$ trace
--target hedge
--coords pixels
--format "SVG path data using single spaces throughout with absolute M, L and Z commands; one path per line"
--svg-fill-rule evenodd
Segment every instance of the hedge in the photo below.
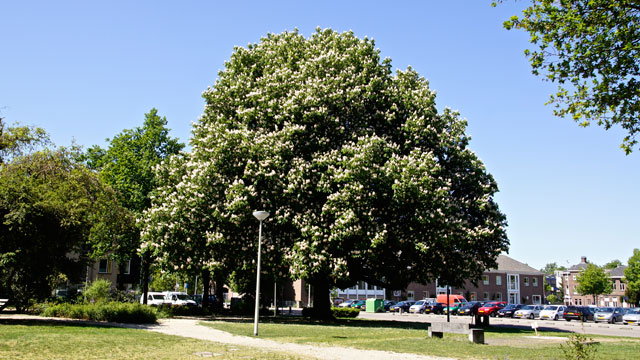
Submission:
M 156 309 L 142 304 L 134 303 L 106 302 L 107 303 L 85 304 L 71 304 L 65 303 L 46 307 L 42 312 L 40 316 L 51 317 L 60 317 L 98 321 L 102 321 L 139 324 L 144 323 L 155 323 L 157 319 L 157 314 Z

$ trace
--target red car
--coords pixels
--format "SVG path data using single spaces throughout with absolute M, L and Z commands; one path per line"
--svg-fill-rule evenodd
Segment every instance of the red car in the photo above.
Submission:
M 493 301 L 487 303 L 483 306 L 479 308 L 477 314 L 480 315 L 488 315 L 494 317 L 497 315 L 498 310 L 500 310 L 506 306 L 508 302 L 502 301 Z

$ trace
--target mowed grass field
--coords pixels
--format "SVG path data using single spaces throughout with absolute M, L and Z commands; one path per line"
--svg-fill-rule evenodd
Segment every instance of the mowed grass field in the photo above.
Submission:
M 336 346 L 389 351 L 404 353 L 461 358 L 486 359 L 564 359 L 564 355 L 560 347 L 564 342 L 561 338 L 569 337 L 569 332 L 539 332 L 541 337 L 535 338 L 534 330 L 508 329 L 493 327 L 485 331 L 485 345 L 469 343 L 467 335 L 445 334 L 443 339 L 428 338 L 427 325 L 423 323 L 410 323 L 364 320 L 339 320 L 330 323 L 314 322 L 303 320 L 275 319 L 262 319 L 260 325 L 260 337 L 277 341 L 324 346 Z M 640 339 L 615 337 L 591 336 L 599 344 L 593 345 L 597 348 L 596 359 L 640 359 Z M 200 324 L 239 335 L 251 336 L 254 327 L 250 320 L 244 321 L 204 321 Z
M 21 322 L 17 323 L 2 322 L 0 326 L 0 359 L 174 359 L 201 359 L 206 357 L 221 359 L 258 359 L 262 360 L 285 359 L 302 359 L 301 357 L 280 353 L 264 351 L 254 348 L 225 345 L 218 343 L 168 335 L 142 330 L 97 326 L 88 326 L 68 324 L 50 324 Z

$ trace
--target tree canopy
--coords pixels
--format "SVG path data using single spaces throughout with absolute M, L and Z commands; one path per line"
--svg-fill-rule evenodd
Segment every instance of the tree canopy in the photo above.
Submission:
M 553 275 L 555 272 L 556 271 L 562 270 L 566 270 L 566 267 L 562 266 L 558 266 L 557 263 L 553 262 L 554 263 L 549 263 L 545 265 L 545 267 L 540 270 L 542 272 L 549 275 Z
M 621 126 L 626 132 L 621 146 L 628 155 L 638 143 L 637 135 L 640 130 L 640 36 L 640 4 L 634 0 L 532 0 L 531 5 L 524 10 L 521 16 L 514 16 L 503 24 L 506 29 L 522 29 L 531 34 L 530 41 L 534 49 L 525 51 L 525 55 L 529 58 L 533 74 L 542 75 L 545 79 L 558 84 L 558 92 L 551 95 L 549 103 L 555 105 L 555 114 L 562 117 L 569 116 L 583 126 L 587 126 L 594 122 L 608 130 L 614 126 Z
M 0 259 L 0 288 L 12 298 L 19 309 L 25 307 L 30 299 L 42 300 L 50 295 L 52 288 L 62 276 L 73 282 L 78 282 L 78 277 L 87 258 L 104 255 L 101 251 L 109 248 L 115 243 L 124 242 L 134 224 L 133 218 L 118 204 L 114 191 L 100 181 L 95 174 L 78 161 L 80 153 L 73 149 L 61 149 L 53 151 L 48 150 L 14 158 L 12 162 L 0 165 Z
M 602 267 L 599 267 L 593 264 L 588 264 L 586 268 L 578 275 L 577 280 L 579 283 L 576 290 L 582 295 L 594 295 L 594 301 L 596 301 L 598 295 L 608 293 L 611 291 L 612 285 L 611 279 Z
M 6 126 L 3 118 L 0 118 L 0 164 L 10 161 L 13 158 L 29 152 L 40 146 L 45 146 L 50 144 L 49 136 L 44 129 L 38 127 L 17 125 L 11 126 Z
M 144 245 L 165 253 L 177 228 L 182 229 L 184 242 L 198 242 L 221 249 L 210 254 L 209 264 L 228 261 L 237 269 L 254 269 L 258 224 L 251 214 L 253 210 L 268 210 L 272 215 L 265 223 L 267 272 L 273 273 L 282 260 L 290 267 L 291 277 L 305 279 L 315 286 L 314 306 L 328 309 L 329 288 L 350 286 L 359 280 L 399 288 L 411 281 L 428 282 L 440 277 L 453 286 L 480 277 L 484 269 L 496 266 L 496 257 L 508 247 L 505 218 L 492 198 L 499 188 L 478 157 L 467 148 L 466 122 L 448 108 L 439 114 L 435 106 L 435 93 L 413 69 L 392 73 L 390 59 L 382 60 L 372 40 L 358 38 L 352 33 L 337 33 L 331 30 L 319 30 L 307 39 L 296 31 L 263 37 L 259 43 L 236 48 L 216 81 L 203 95 L 206 101 L 204 115 L 194 124 L 191 156 L 181 165 L 163 169 L 177 181 L 160 193 L 145 216 Z M 178 223 L 188 216 L 198 221 L 191 230 Z
M 631 303 L 638 305 L 640 302 L 640 249 L 634 249 L 633 254 L 628 261 L 628 266 L 624 272 L 625 277 L 624 280 L 626 283 L 626 294 L 629 299 Z
M 622 264 L 620 260 L 619 260 L 616 259 L 609 262 L 602 266 L 606 269 L 614 269 L 620 266 L 622 266 Z

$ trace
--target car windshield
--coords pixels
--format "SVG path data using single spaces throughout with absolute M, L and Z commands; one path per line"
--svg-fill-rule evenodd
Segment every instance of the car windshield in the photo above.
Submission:
M 191 300 L 191 297 L 189 295 L 181 294 L 177 294 L 178 299 L 181 300 Z
M 534 306 L 530 305 L 528 305 L 523 307 L 522 306 L 521 310 L 533 310 L 534 308 Z
M 603 313 L 610 313 L 614 312 L 614 308 L 608 307 L 601 307 L 600 309 L 599 307 L 597 311 Z
M 490 302 L 484 305 L 486 307 L 493 307 L 498 305 L 498 303 L 496 302 Z
M 512 310 L 516 308 L 516 305 L 514 304 L 510 304 L 508 305 L 503 309 L 508 310 Z
M 628 312 L 628 314 L 640 314 L 640 308 L 633 308 L 635 309 L 630 309 Z
M 152 299 L 157 300 L 164 300 L 164 296 L 165 295 L 155 294 L 151 296 L 154 298 Z
M 421 300 L 419 301 L 418 301 L 413 305 L 421 305 L 425 303 L 425 301 Z
M 556 311 L 558 308 L 558 306 L 554 305 L 547 305 L 549 306 L 545 306 L 543 310 L 547 310 Z

